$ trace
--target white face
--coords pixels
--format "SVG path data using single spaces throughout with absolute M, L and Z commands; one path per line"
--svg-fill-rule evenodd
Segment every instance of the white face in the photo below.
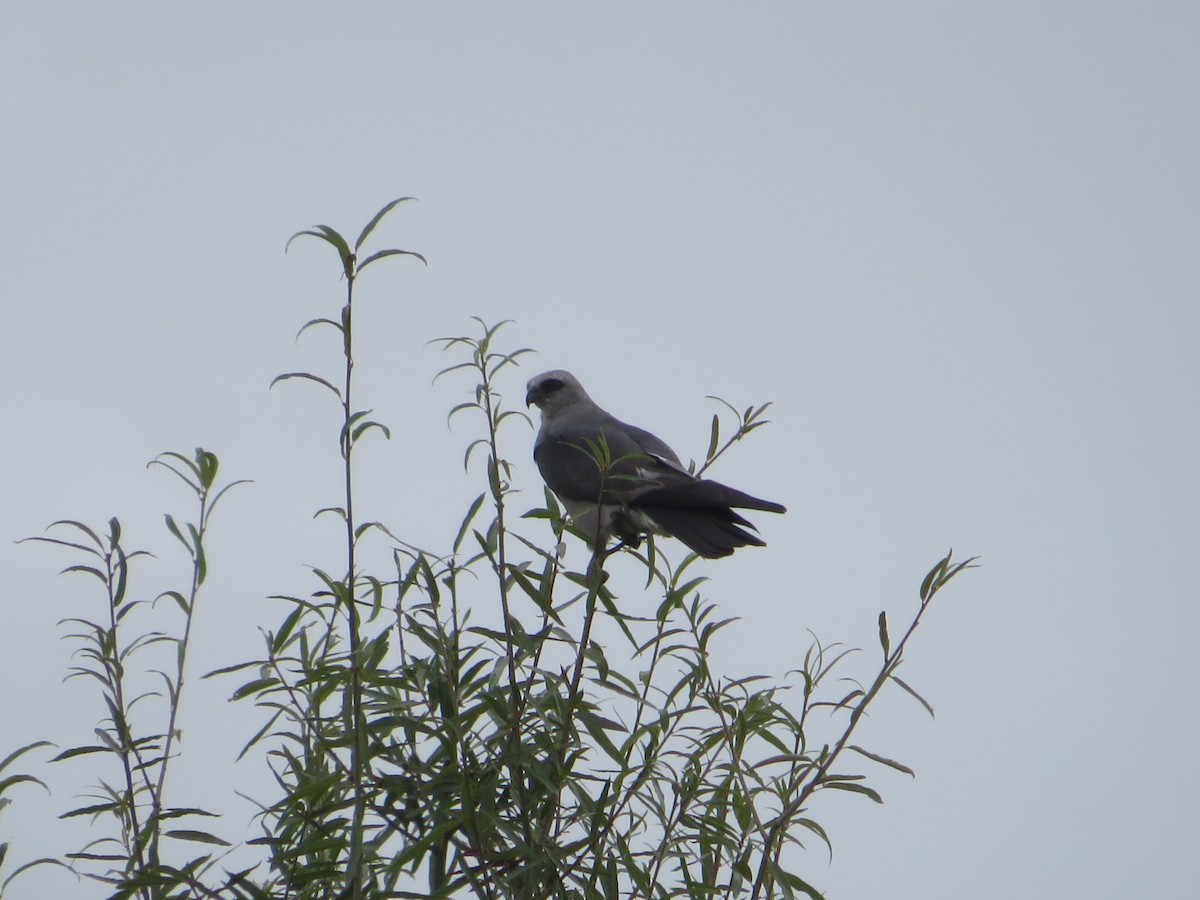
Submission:
M 587 396 L 578 381 L 574 376 L 564 370 L 552 370 L 536 376 L 528 381 L 526 399 L 527 405 L 535 405 L 545 413 L 552 413 Z

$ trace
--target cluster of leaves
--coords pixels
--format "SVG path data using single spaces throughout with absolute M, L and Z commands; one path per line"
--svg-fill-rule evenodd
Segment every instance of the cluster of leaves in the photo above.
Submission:
M 524 413 L 507 407 L 496 378 L 529 351 L 497 348 L 502 323 L 438 342 L 447 351 L 465 355 L 440 375 L 474 377 L 474 396 L 449 415 L 473 417 L 479 431 L 465 449 L 466 470 L 482 461 L 485 488 L 469 506 L 447 553 L 431 553 L 397 538 L 384 524 L 356 519 L 353 460 L 361 440 L 391 431 L 353 403 L 355 286 L 362 269 L 384 257 L 419 254 L 389 248 L 358 259 L 362 246 L 399 199 L 375 215 L 352 245 L 327 225 L 305 231 L 337 252 L 347 288 L 340 316 L 308 322 L 338 331 L 344 364 L 341 383 L 307 371 L 276 378 L 314 382 L 338 399 L 344 482 L 341 500 L 319 512 L 339 518 L 345 533 L 344 573 L 317 571 L 311 595 L 281 597 L 288 610 L 278 627 L 266 632 L 261 657 L 219 670 L 244 679 L 233 695 L 262 709 L 265 722 L 242 751 L 264 755 L 274 776 L 274 796 L 261 798 L 260 835 L 242 843 L 262 849 L 259 863 L 231 871 L 214 851 L 179 860 L 159 848 L 163 836 L 223 845 L 225 839 L 195 828 L 166 828 L 164 822 L 210 814 L 166 805 L 162 784 L 173 757 L 191 615 L 207 568 L 202 539 L 215 500 L 216 458 L 205 451 L 159 458 L 194 489 L 201 504 L 197 525 L 168 525 L 193 560 L 191 591 L 167 594 L 185 613 L 182 630 L 123 638 L 118 627 L 129 604 L 128 562 L 115 519 L 105 539 L 78 522 L 59 523 L 89 539 L 38 538 L 95 558 L 68 570 L 89 572 L 103 584 L 110 616 L 104 623 L 79 622 L 86 663 L 78 672 L 99 679 L 109 715 L 98 730 L 102 743 L 61 754 L 104 753 L 117 760 L 118 785 L 101 784 L 99 802 L 66 814 L 110 817 L 112 835 L 59 863 L 112 886 L 114 897 L 359 898 L 408 897 L 632 898 L 821 896 L 796 870 L 806 857 L 786 850 L 810 838 L 829 844 L 810 808 L 816 793 L 833 790 L 880 797 L 848 763 L 853 755 L 906 772 L 905 766 L 853 743 L 860 718 L 889 681 L 921 700 L 896 674 L 909 640 L 935 595 L 968 564 L 943 557 L 924 580 L 917 609 L 897 641 L 880 615 L 881 662 L 872 680 L 843 696 L 826 697 L 846 653 L 814 645 L 790 680 L 726 676 L 713 669 L 713 642 L 730 623 L 702 593 L 694 554 L 676 563 L 652 540 L 633 550 L 647 576 L 637 589 L 660 597 L 654 615 L 634 616 L 619 601 L 605 567 L 610 552 L 598 546 L 581 571 L 564 563 L 563 541 L 572 528 L 548 491 L 544 506 L 513 517 L 512 469 L 502 439 Z M 176 643 L 178 667 L 163 673 L 167 727 L 141 736 L 132 725 L 124 671 L 140 648 L 163 640 Z M 716 415 L 702 472 L 764 420 L 764 405 L 737 411 L 726 440 Z M 389 572 L 370 571 L 363 565 L 362 542 L 383 542 L 392 552 Z M 834 740 L 809 740 L 816 712 L 838 724 Z M 603 621 L 613 640 L 592 640 L 594 626 Z M 482 621 L 499 605 L 498 622 Z
M 210 517 L 225 493 L 242 481 L 217 486 L 218 458 L 201 448 L 190 458 L 170 451 L 149 463 L 176 474 L 194 494 L 197 506 L 196 521 L 181 524 L 169 513 L 165 518 L 167 530 L 184 547 L 190 560 L 188 583 L 182 590 L 168 590 L 150 600 L 136 599 L 130 589 L 134 562 L 147 551 L 125 549 L 120 520 L 112 517 L 104 534 L 75 519 L 52 523 L 48 535 L 26 539 L 68 549 L 82 560 L 62 570 L 94 578 L 100 585 L 104 618 L 71 617 L 62 622 L 71 629 L 66 638 L 78 646 L 68 677 L 89 679 L 97 684 L 107 713 L 92 731 L 98 742 L 67 748 L 50 761 L 57 762 L 84 757 L 100 757 L 109 762 L 117 777 L 97 782 L 87 804 L 65 812 L 61 817 L 112 823 L 110 829 L 99 828 L 100 836 L 65 859 L 41 859 L 24 865 L 5 880 L 5 885 L 24 870 L 42 863 L 86 871 L 95 879 L 118 887 L 115 896 L 126 896 L 131 887 L 157 884 L 156 872 L 163 858 L 163 838 L 218 845 L 227 843 L 191 823 L 218 815 L 200 808 L 172 806 L 166 802 L 166 784 L 181 734 L 179 722 L 192 624 L 199 595 L 207 575 L 205 541 Z M 144 630 L 130 622 L 138 607 L 158 605 L 162 600 L 177 614 L 154 612 L 156 622 L 169 622 L 169 630 Z M 149 656 L 150 688 L 132 665 Z M 134 720 L 157 722 L 157 727 L 138 728 Z M 47 744 L 41 741 L 17 752 L 21 753 Z M 148 710 L 144 715 L 135 715 L 135 708 Z

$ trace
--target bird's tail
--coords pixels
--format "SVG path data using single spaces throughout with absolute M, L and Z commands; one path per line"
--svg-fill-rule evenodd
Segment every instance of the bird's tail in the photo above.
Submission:
M 739 547 L 750 545 L 765 546 L 765 541 L 744 528 L 753 528 L 752 524 L 728 508 L 714 509 L 675 507 L 641 507 L 640 511 L 655 522 L 658 530 L 678 539 L 699 555 L 710 559 L 729 556 Z
M 713 481 L 697 480 L 686 483 L 657 487 L 639 494 L 631 505 L 656 523 L 660 530 L 679 539 L 695 552 L 707 558 L 718 558 L 730 555 L 739 547 L 750 545 L 765 546 L 765 542 L 753 533 L 754 525 L 732 510 L 736 508 L 779 513 L 787 511 L 783 505 L 755 497 Z
M 678 507 L 691 509 L 702 508 L 734 508 L 758 510 L 775 513 L 785 513 L 787 508 L 780 504 L 755 497 L 717 482 L 708 480 L 696 480 L 687 483 L 657 487 L 639 494 L 636 499 L 637 506 Z

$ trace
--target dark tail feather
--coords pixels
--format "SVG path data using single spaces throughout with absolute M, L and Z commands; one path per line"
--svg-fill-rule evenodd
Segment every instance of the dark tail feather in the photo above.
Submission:
M 728 508 L 707 508 L 699 507 L 644 505 L 638 503 L 638 510 L 653 519 L 660 527 L 662 531 L 680 540 L 696 553 L 706 558 L 719 558 L 731 555 L 737 548 L 748 545 L 765 546 L 764 540 L 738 526 L 753 528 L 752 524 Z
M 733 511 L 733 508 L 758 510 L 777 513 L 786 512 L 785 507 L 780 504 L 760 499 L 714 481 L 696 480 L 685 483 L 656 487 L 638 494 L 630 505 L 655 521 L 662 531 L 677 538 L 698 554 L 707 558 L 718 558 L 730 555 L 737 548 L 748 545 L 765 546 L 765 542 L 746 528 L 754 530 L 753 524 Z
M 698 508 L 733 508 L 750 509 L 782 514 L 787 511 L 783 505 L 758 498 L 714 481 L 697 480 L 690 482 L 653 488 L 638 495 L 635 502 L 639 506 Z

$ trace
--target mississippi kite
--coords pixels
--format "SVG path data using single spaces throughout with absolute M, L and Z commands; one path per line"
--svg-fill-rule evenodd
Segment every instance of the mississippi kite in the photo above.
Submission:
M 764 546 L 766 542 L 746 529 L 755 527 L 733 510 L 737 508 L 783 513 L 786 507 L 690 474 L 670 447 L 652 433 L 619 421 L 595 403 L 572 374 L 554 369 L 528 381 L 526 403 L 539 406 L 542 423 L 534 446 L 534 458 L 546 484 L 558 496 L 577 527 L 586 533 L 593 544 L 604 548 L 612 536 L 635 546 L 643 534 L 654 533 L 676 537 L 698 554 L 709 559 L 727 556 L 740 546 Z M 594 453 L 603 438 L 611 465 L 604 475 Z

